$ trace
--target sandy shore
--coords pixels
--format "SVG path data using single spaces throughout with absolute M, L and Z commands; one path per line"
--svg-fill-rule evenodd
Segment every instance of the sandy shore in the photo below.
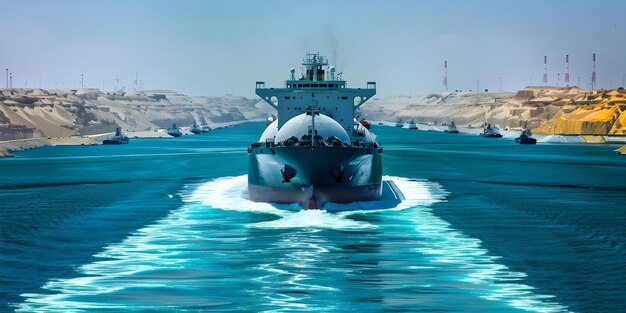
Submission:
M 26 150 L 46 146 L 71 145 L 93 145 L 100 144 L 103 139 L 101 134 L 96 136 L 72 137 L 60 137 L 38 138 L 24 139 L 5 141 L 0 142 L 0 157 L 5 157 L 12 156 L 11 152 Z
M 48 137 L 23 139 L 4 141 L 0 141 L 0 157 L 11 157 L 13 152 L 26 150 L 46 146 L 71 145 L 93 145 L 102 144 L 102 141 L 112 136 L 114 132 L 93 135 L 64 137 Z M 140 131 L 126 132 L 129 138 L 175 138 L 167 133 L 166 128 L 152 131 Z M 250 120 L 244 120 L 220 123 L 212 123 L 208 125 L 214 130 L 221 128 L 230 127 L 248 122 L 260 122 L 264 119 L 252 119 Z M 181 127 L 180 129 L 184 136 L 194 134 L 190 131 L 191 127 Z
M 534 134 L 533 137 L 537 139 L 539 143 L 570 144 L 626 144 L 626 136 L 618 136 L 586 135 L 561 135 L 539 134 Z M 426 131 L 438 131 L 443 132 L 448 126 L 416 123 L 419 130 Z M 479 135 L 483 132 L 483 128 L 457 127 L 460 133 Z M 506 138 L 512 139 L 517 138 L 520 134 L 520 130 L 508 130 L 500 129 L 500 133 Z M 378 121 L 374 120 L 370 122 L 375 126 L 384 126 L 395 127 L 395 122 L 389 121 Z M 626 146 L 623 146 L 621 151 L 617 150 L 623 154 L 626 154 Z M 405 122 L 404 128 L 408 128 Z

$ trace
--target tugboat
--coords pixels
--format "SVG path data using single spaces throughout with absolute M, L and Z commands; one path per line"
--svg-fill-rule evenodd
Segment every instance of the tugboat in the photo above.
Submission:
M 175 137 L 179 137 L 183 135 L 182 134 L 181 130 L 177 127 L 175 123 L 174 123 L 172 127 L 167 130 L 167 133 L 171 136 Z
M 499 131 L 499 128 L 496 126 L 489 123 L 485 123 L 485 126 L 482 134 L 480 134 L 484 137 L 489 138 L 502 138 L 502 136 Z
M 266 88 L 263 81 L 256 81 L 256 94 L 277 111 L 277 119 L 267 126 L 258 141 L 249 146 L 248 196 L 251 201 L 282 203 L 298 203 L 303 209 L 319 209 L 329 202 L 342 203 L 380 199 L 382 195 L 382 148 L 370 131 L 355 119 L 355 111 L 376 94 L 376 82 L 367 82 L 366 88 L 347 88 L 345 80 L 328 63 L 327 58 L 316 53 L 307 55 L 303 62 L 305 71 L 298 79 L 292 67 L 290 77 L 282 88 Z
M 127 135 L 123 133 L 120 127 L 119 126 L 116 130 L 115 135 L 110 138 L 103 141 L 103 144 L 106 145 L 125 144 L 129 144 L 129 139 Z
M 418 128 L 414 120 L 415 119 L 411 119 L 408 123 L 408 128 L 410 129 L 417 130 Z
M 201 132 L 203 133 L 207 133 L 213 129 L 205 122 L 203 122 L 200 126 Z
M 193 134 L 199 134 L 203 133 L 202 129 L 198 126 L 196 122 L 194 120 L 194 122 L 190 130 Z
M 532 133 L 530 129 L 528 127 L 526 123 L 523 129 L 520 136 L 516 138 L 515 139 L 516 143 L 523 144 L 536 144 L 537 140 L 534 138 L 532 138 Z
M 395 127 L 401 128 L 404 127 L 404 123 L 400 118 L 397 122 L 396 120 Z
M 459 132 L 456 126 L 454 121 L 450 121 L 452 122 L 448 125 L 448 128 L 444 130 L 444 132 L 449 133 L 459 133 Z

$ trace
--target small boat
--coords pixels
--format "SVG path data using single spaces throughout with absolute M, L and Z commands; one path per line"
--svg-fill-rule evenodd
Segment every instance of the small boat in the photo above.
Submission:
M 194 123 L 190 130 L 193 134 L 200 134 L 202 133 L 202 129 L 198 126 L 196 122 L 194 120 Z
M 202 133 L 207 133 L 213 129 L 205 122 L 200 125 L 200 130 L 201 128 Z
M 530 129 L 525 126 L 520 136 L 516 138 L 515 137 L 515 142 L 521 144 L 536 144 L 537 140 L 533 138 Z
M 396 120 L 395 127 L 402 128 L 404 125 L 404 123 L 400 118 L 397 122 Z
M 449 133 L 459 133 L 459 132 L 456 126 L 454 121 L 452 121 L 448 126 L 448 128 L 444 130 L 444 132 Z
M 129 143 L 129 139 L 127 135 L 122 132 L 121 128 L 117 127 L 116 130 L 115 135 L 113 136 L 109 139 L 104 140 L 103 143 L 105 145 L 124 144 L 128 144 Z
M 177 127 L 175 123 L 174 123 L 172 127 L 167 130 L 167 133 L 171 136 L 175 137 L 179 137 L 183 135 L 182 134 L 181 130 Z
M 502 138 L 502 136 L 499 131 L 499 129 L 497 126 L 486 123 L 486 124 L 483 131 L 482 136 L 488 138 Z
M 410 129 L 417 130 L 418 128 L 414 120 L 415 119 L 411 119 L 408 123 L 408 128 Z

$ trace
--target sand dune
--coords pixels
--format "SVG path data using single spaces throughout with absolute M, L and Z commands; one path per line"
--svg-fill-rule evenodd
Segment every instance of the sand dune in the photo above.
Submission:
M 394 120 L 401 119 L 405 121 L 412 119 L 422 123 L 446 123 L 454 120 L 457 125 L 467 127 L 478 127 L 486 121 L 498 125 L 503 128 L 518 128 L 527 123 L 535 133 L 569 135 L 606 135 L 621 136 L 626 135 L 626 114 L 622 114 L 626 109 L 626 92 L 622 90 L 604 90 L 598 91 L 584 90 L 573 87 L 528 87 L 515 93 L 434 93 L 427 96 L 397 96 L 373 99 L 371 103 L 364 105 L 361 111 L 371 120 Z
M 212 97 L 194 97 L 163 90 L 123 93 L 105 93 L 95 89 L 61 90 L 51 90 L 13 88 L 15 89 L 0 89 L 0 141 L 5 140 L 42 137 L 62 137 L 110 132 L 119 126 L 128 131 L 143 131 L 169 127 L 174 123 L 183 126 L 206 122 L 210 125 L 221 123 L 264 117 L 270 110 L 268 105 L 259 105 L 259 100 L 234 96 Z

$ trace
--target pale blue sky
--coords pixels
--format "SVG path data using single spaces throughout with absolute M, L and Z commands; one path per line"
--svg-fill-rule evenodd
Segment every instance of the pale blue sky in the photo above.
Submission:
M 111 89 L 116 75 L 129 84 L 138 71 L 146 89 L 168 88 L 196 95 L 221 95 L 229 93 L 253 97 L 255 80 L 264 80 L 269 85 L 281 86 L 292 66 L 299 70 L 303 53 L 317 51 L 327 55 L 352 86 L 364 86 L 366 81 L 378 81 L 378 96 L 423 94 L 442 90 L 443 61 L 448 60 L 449 89 L 475 89 L 477 79 L 481 88 L 498 89 L 498 77 L 502 77 L 503 89 L 516 90 L 532 82 L 539 85 L 543 71 L 543 55 L 548 55 L 550 84 L 556 84 L 557 74 L 565 72 L 565 54 L 570 54 L 571 84 L 576 85 L 580 76 L 583 87 L 587 87 L 591 76 L 591 54 L 597 53 L 598 88 L 621 86 L 626 67 L 626 0 L 589 1 L 346 1 L 28 1 L 0 0 L 0 86 L 5 87 L 4 68 L 14 71 L 14 87 L 32 86 L 41 80 L 44 87 L 78 86 L 83 72 L 86 86 L 102 88 Z

